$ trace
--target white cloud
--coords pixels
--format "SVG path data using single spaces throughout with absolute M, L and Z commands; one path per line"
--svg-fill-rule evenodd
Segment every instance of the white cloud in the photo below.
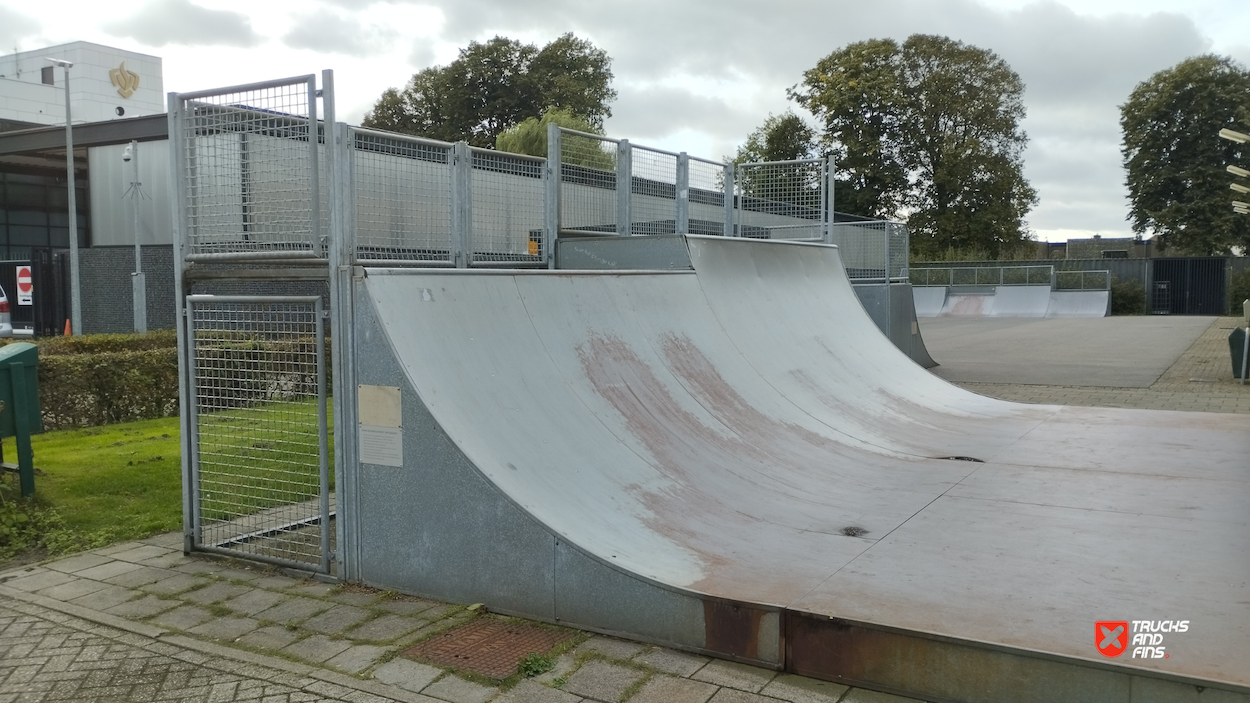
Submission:
M 125 19 L 103 24 L 103 31 L 114 36 L 132 38 L 154 48 L 171 44 L 193 46 L 214 45 L 246 47 L 255 45 L 261 41 L 246 16 L 237 12 L 204 8 L 184 0 L 158 0 L 145 6 Z

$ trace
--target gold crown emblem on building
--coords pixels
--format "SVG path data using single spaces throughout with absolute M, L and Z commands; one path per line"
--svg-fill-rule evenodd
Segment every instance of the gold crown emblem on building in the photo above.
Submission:
M 117 87 L 118 93 L 124 98 L 130 98 L 139 87 L 140 78 L 138 74 L 132 71 L 126 69 L 124 60 L 118 68 L 109 70 L 109 74 L 112 84 Z

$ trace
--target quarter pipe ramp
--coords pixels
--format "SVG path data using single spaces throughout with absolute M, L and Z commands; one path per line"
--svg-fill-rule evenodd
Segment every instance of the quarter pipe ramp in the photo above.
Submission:
M 964 392 L 919 368 L 882 336 L 858 303 L 834 247 L 736 239 L 688 237 L 693 271 L 637 272 L 365 270 L 356 283 L 357 381 L 398 391 L 400 460 L 365 461 L 353 478 L 359 581 L 486 607 L 931 700 L 1002 701 L 1131 701 L 1214 688 L 1236 697 L 1250 694 L 1250 417 L 1011 404 Z M 1096 620 L 1189 620 L 1188 633 L 1167 636 L 1167 658 L 1104 657 L 1093 642 Z

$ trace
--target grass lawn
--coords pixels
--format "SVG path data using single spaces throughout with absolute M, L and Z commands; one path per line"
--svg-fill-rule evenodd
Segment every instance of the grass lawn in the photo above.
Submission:
M 35 480 L 37 502 L 41 507 L 54 509 L 66 534 L 58 535 L 55 541 L 69 551 L 76 546 L 91 547 L 178 529 L 181 525 L 181 493 L 179 431 L 177 417 L 115 425 L 44 433 L 32 438 L 36 468 L 40 471 Z M 5 478 L 6 497 L 17 495 L 17 476 L 9 473 Z M 15 461 L 17 452 L 12 437 L 3 441 L 6 460 Z
M 0 570 L 11 557 L 15 563 L 34 561 L 49 556 L 180 529 L 182 524 L 182 492 L 178 417 L 81 429 L 50 432 L 32 437 L 36 468 L 34 512 L 23 508 L 39 526 L 33 532 L 50 535 L 43 546 L 33 549 L 4 549 L 5 507 L 11 512 L 18 494 L 17 475 L 5 472 L 0 485 Z M 283 441 L 269 420 L 307 413 L 309 403 L 279 403 L 259 409 L 236 410 L 200 417 L 205 454 L 202 468 L 206 489 L 205 511 L 213 513 L 212 481 L 224 479 L 237 490 L 244 488 L 256 497 L 248 501 L 230 500 L 232 506 L 244 505 L 256 511 L 288 497 L 278 487 L 290 484 L 295 477 L 302 490 L 313 477 L 293 476 L 293 472 L 306 473 L 293 465 L 316 455 L 316 435 Z M 16 449 L 12 437 L 3 442 L 5 460 L 16 461 Z

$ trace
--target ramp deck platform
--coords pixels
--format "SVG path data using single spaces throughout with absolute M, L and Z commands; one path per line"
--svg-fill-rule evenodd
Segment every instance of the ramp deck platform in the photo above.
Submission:
M 962 391 L 918 367 L 880 334 L 855 297 L 834 247 L 736 239 L 688 237 L 693 270 L 653 272 L 363 270 L 356 280 L 357 382 L 400 389 L 403 466 L 363 463 L 351 481 L 359 581 L 687 649 L 936 701 L 1250 701 L 1250 419 L 1245 416 L 1010 404 Z M 1104 657 L 1095 646 L 1096 621 L 1189 621 L 1187 632 L 1163 635 L 1167 658 Z

